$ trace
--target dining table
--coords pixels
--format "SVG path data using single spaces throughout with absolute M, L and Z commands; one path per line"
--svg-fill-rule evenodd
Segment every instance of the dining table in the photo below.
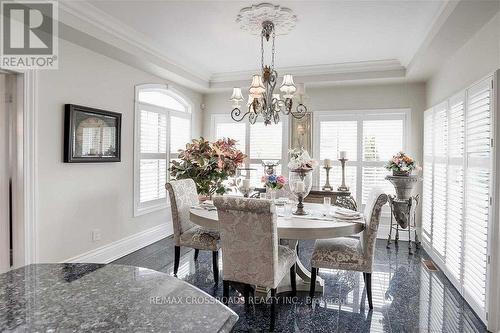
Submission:
M 304 203 L 305 209 L 308 215 L 302 216 L 298 216 L 294 215 L 285 217 L 283 208 L 279 206 L 276 207 L 278 236 L 281 243 L 286 244 L 290 248 L 298 252 L 298 244 L 299 240 L 308 240 L 327 239 L 339 237 L 353 236 L 363 231 L 365 227 L 365 219 L 361 213 L 355 218 L 344 218 L 334 217 L 331 213 L 324 214 L 324 205 L 313 203 Z M 219 230 L 219 225 L 218 214 L 215 208 L 205 207 L 202 205 L 190 208 L 190 219 L 193 223 L 210 230 Z M 297 256 L 296 269 L 296 278 L 297 290 L 302 291 L 308 291 L 310 287 L 311 273 Z M 288 275 L 278 287 L 277 293 L 288 292 L 292 290 Z M 316 292 L 323 292 L 324 282 L 320 277 L 316 277 Z M 264 290 L 260 290 L 257 285 L 257 292 L 268 293 Z M 335 206 L 331 209 L 335 210 Z

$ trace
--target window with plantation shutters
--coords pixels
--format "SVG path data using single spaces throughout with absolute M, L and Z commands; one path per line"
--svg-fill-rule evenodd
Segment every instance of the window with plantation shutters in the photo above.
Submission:
M 489 253 L 488 234 L 491 222 L 492 180 L 493 173 L 492 148 L 493 126 L 492 77 L 481 82 L 452 97 L 445 102 L 432 108 L 424 113 L 424 174 L 423 197 L 423 239 L 425 248 L 483 321 L 486 321 L 488 280 L 489 269 L 488 258 Z
M 384 166 L 395 153 L 405 149 L 405 133 L 407 114 L 407 110 L 389 110 L 385 111 L 354 111 L 343 114 L 321 113 L 316 116 L 315 127 L 316 154 L 322 163 L 326 157 L 333 160 L 333 166 L 330 172 L 330 184 L 336 189 L 341 183 L 341 168 L 337 158 L 340 151 L 346 151 L 348 160 L 346 170 L 346 183 L 361 208 L 366 202 L 370 191 L 375 187 L 380 187 L 388 193 L 394 193 L 394 188 L 385 178 L 388 173 Z M 317 180 L 317 185 L 322 186 L 326 180 L 326 174 L 324 168 L 319 168 Z
M 262 122 L 257 121 L 254 125 L 247 122 L 236 122 L 226 115 L 217 114 L 212 116 L 212 139 L 215 140 L 223 138 L 229 138 L 237 140 L 237 147 L 248 156 L 243 167 L 253 169 L 247 172 L 242 172 L 242 175 L 248 177 L 252 187 L 262 187 L 261 177 L 264 173 L 264 169 L 262 162 L 266 160 L 274 160 L 280 163 L 276 169 L 277 174 L 283 174 L 285 170 L 284 164 L 287 163 L 287 151 L 285 136 L 287 132 L 287 122 L 282 120 L 277 124 L 266 125 Z
M 165 86 L 159 85 L 141 85 L 136 87 L 135 143 L 134 156 L 134 215 L 136 216 L 160 209 L 164 209 L 167 205 L 167 196 L 165 185 L 168 180 L 168 170 L 171 159 L 177 158 L 179 149 L 183 149 L 191 137 L 191 116 L 187 103 L 174 93 L 167 90 Z

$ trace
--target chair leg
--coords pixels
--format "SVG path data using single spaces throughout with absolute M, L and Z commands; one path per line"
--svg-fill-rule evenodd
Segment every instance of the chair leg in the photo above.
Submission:
M 199 253 L 199 249 L 195 249 L 194 256 L 194 260 L 197 261 Z
M 292 291 L 292 295 L 295 296 L 296 296 L 297 289 L 296 284 L 296 264 L 294 264 L 290 269 L 290 280 Z
M 371 280 L 371 273 L 364 273 L 365 277 L 365 281 L 367 293 L 368 301 L 370 310 L 371 309 L 373 309 L 372 299 Z
M 271 315 L 270 330 L 271 332 L 274 331 L 276 318 L 276 308 L 275 310 L 276 304 L 276 288 L 272 288 L 274 289 L 271 289 Z
M 223 280 L 223 299 L 222 299 L 224 304 L 226 305 L 228 304 L 229 290 L 229 281 L 225 280 Z
M 213 251 L 212 254 L 213 263 L 213 267 L 214 281 L 217 286 L 218 283 L 218 274 L 219 276 L 218 267 L 218 251 Z
M 312 267 L 311 268 L 311 273 L 310 290 L 309 294 L 311 301 L 314 296 L 315 290 L 316 277 L 318 272 L 318 268 Z
M 175 246 L 174 249 L 174 276 L 177 276 L 178 269 L 179 265 L 180 257 L 180 246 Z

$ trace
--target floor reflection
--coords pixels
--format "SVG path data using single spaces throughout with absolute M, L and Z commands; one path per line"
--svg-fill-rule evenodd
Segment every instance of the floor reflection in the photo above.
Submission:
M 428 272 L 421 263 L 421 259 L 429 259 L 422 249 L 411 257 L 403 241 L 399 248 L 385 249 L 385 242 L 379 241 L 376 248 L 374 271 L 372 276 L 373 310 L 369 311 L 361 273 L 321 269 L 319 274 L 325 281 L 324 297 L 317 298 L 313 306 L 306 304 L 307 293 L 299 294 L 296 304 L 281 304 L 278 308 L 278 325 L 276 331 L 289 332 L 486 332 L 486 328 L 451 284 L 441 272 Z M 182 248 L 178 277 L 192 284 L 214 296 L 222 297 L 222 279 L 216 287 L 213 280 L 211 252 L 201 251 L 198 260 L 194 262 L 194 251 Z M 173 274 L 173 239 L 165 239 L 116 261 L 115 263 L 134 265 Z M 269 323 L 269 306 L 265 304 L 256 304 L 248 307 L 243 304 L 234 304 L 230 307 L 241 317 L 235 327 L 233 332 L 248 331 L 266 331 Z M 300 257 L 302 262 L 308 266 L 314 242 L 306 241 L 300 243 Z M 218 261 L 222 269 L 221 255 Z M 233 290 L 233 296 L 241 296 Z

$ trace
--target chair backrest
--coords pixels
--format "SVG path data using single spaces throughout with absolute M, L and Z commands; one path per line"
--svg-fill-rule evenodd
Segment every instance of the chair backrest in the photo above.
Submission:
M 174 233 L 174 238 L 176 245 L 179 245 L 179 239 L 181 234 L 186 231 L 195 226 L 190 220 L 190 207 L 199 203 L 198 195 L 195 182 L 191 179 L 183 179 L 181 180 L 172 181 L 166 184 L 166 188 L 169 193 L 171 204 L 171 210 Z
M 387 203 L 388 197 L 382 189 L 374 188 L 370 193 L 364 210 L 365 224 L 366 222 L 365 228 L 361 236 L 361 245 L 363 249 L 363 254 L 366 261 L 371 267 L 373 260 L 375 249 L 375 245 L 382 207 Z
M 253 284 L 271 288 L 275 288 L 277 283 L 278 248 L 278 241 L 276 217 L 269 200 L 257 199 L 229 196 L 214 197 L 214 203 L 218 211 L 219 224 L 222 252 L 224 275 L 224 280 L 249 284 Z

